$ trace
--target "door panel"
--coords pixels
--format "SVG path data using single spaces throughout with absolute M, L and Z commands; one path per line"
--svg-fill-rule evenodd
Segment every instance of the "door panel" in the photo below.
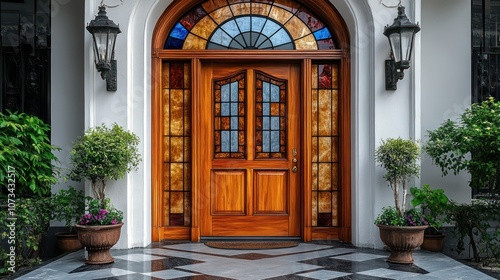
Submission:
M 201 186 L 201 236 L 300 236 L 300 204 L 299 200 L 300 186 L 300 94 L 300 67 L 294 64 L 282 63 L 221 64 L 217 63 L 207 63 L 202 65 L 202 87 L 205 94 L 200 99 L 203 124 L 201 133 L 203 149 L 200 178 Z
M 264 171 L 256 170 L 254 173 L 254 194 L 255 208 L 254 214 L 258 215 L 274 214 L 289 215 L 288 199 L 289 201 L 288 175 L 288 171 Z

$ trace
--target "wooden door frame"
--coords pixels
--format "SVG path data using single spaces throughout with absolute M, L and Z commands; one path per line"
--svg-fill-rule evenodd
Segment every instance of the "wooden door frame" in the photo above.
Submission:
M 258 50 L 164 50 L 163 45 L 170 29 L 186 11 L 202 1 L 196 0 L 181 0 L 172 2 L 160 18 L 153 33 L 152 48 L 152 73 L 151 136 L 152 204 L 152 241 L 158 241 L 165 238 L 188 239 L 194 242 L 200 242 L 200 218 L 201 214 L 200 203 L 200 180 L 192 179 L 192 208 L 191 227 L 172 227 L 166 232 L 162 222 L 163 206 L 162 140 L 163 114 L 161 79 L 162 61 L 182 61 L 191 63 L 192 94 L 193 98 L 192 108 L 199 108 L 199 101 L 195 97 L 201 90 L 202 86 L 200 82 L 202 65 L 202 61 L 234 62 L 255 61 L 269 62 L 274 61 L 286 61 L 301 64 L 301 87 L 303 99 L 301 110 L 301 124 L 302 130 L 301 149 L 303 153 L 301 165 L 303 169 L 301 187 L 301 210 L 302 239 L 306 242 L 316 239 L 339 239 L 346 242 L 351 242 L 351 111 L 350 52 L 349 37 L 345 23 L 342 18 L 329 1 L 307 0 L 298 1 L 312 9 L 330 27 L 336 40 L 339 44 L 339 49 L 310 51 Z M 340 183 L 342 190 L 340 198 L 341 204 L 340 228 L 312 228 L 312 154 L 312 133 L 310 123 L 312 122 L 311 101 L 312 84 L 311 79 L 313 62 L 340 60 L 339 70 L 340 82 L 339 95 L 340 137 Z M 199 159 L 203 150 L 198 142 L 200 130 L 193 122 L 192 141 L 192 173 L 196 174 L 201 167 Z M 192 120 L 199 119 L 198 110 L 192 109 Z

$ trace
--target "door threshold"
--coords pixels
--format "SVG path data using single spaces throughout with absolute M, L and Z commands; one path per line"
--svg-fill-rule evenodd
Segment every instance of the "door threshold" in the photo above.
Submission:
M 252 236 L 235 237 L 229 236 L 221 236 L 213 237 L 207 236 L 205 237 L 201 237 L 200 240 L 201 242 L 210 241 L 302 241 L 302 237 L 269 237 L 263 236 L 265 237 L 257 236 L 258 237 Z

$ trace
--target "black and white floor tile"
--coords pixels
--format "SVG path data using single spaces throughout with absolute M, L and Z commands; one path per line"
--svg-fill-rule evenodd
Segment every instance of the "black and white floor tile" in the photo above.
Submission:
M 116 261 L 112 264 L 102 265 L 84 265 L 85 254 L 83 250 L 72 253 L 17 278 L 22 279 L 59 280 L 78 279 L 123 280 L 192 279 L 196 280 L 207 279 L 227 280 L 234 279 L 250 280 L 257 279 L 270 279 L 274 280 L 289 279 L 346 279 L 369 280 L 394 279 L 430 280 L 435 279 L 496 279 L 439 253 L 420 251 L 414 253 L 415 264 L 410 266 L 389 264 L 385 260 L 389 254 L 381 250 L 360 249 L 352 247 L 322 244 L 302 243 L 297 247 L 271 250 L 226 250 L 210 248 L 201 243 L 184 243 L 167 245 L 155 243 L 147 248 L 111 251 Z

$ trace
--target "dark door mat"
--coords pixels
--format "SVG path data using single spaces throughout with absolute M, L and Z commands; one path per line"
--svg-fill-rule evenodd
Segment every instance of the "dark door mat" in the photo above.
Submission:
M 222 249 L 245 250 L 253 250 L 272 249 L 289 248 L 298 246 L 299 242 L 289 241 L 209 241 L 204 243 L 206 246 L 214 248 Z

